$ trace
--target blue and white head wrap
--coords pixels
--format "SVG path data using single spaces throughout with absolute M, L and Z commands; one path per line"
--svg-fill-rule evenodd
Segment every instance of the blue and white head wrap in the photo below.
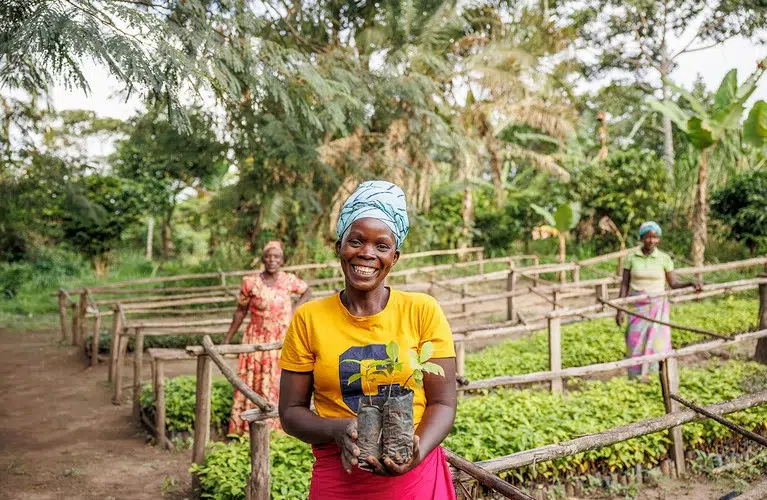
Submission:
M 347 199 L 342 208 L 337 225 L 337 232 L 338 240 L 342 239 L 344 235 L 353 222 L 363 218 L 373 218 L 384 222 L 392 231 L 395 237 L 397 249 L 401 247 L 409 231 L 409 221 L 406 208 L 405 195 L 401 188 L 389 182 L 383 181 L 367 181 L 360 184 L 354 193 Z
M 652 221 L 647 221 L 640 226 L 639 231 L 639 239 L 641 240 L 645 234 L 653 230 L 659 237 L 662 236 L 662 230 L 660 226 L 656 222 Z

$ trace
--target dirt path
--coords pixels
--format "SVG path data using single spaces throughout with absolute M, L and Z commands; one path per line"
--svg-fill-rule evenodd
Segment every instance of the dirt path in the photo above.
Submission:
M 103 363 L 98 368 L 85 370 L 81 350 L 60 345 L 57 331 L 33 332 L 12 332 L 0 329 L 0 461 L 0 499 L 129 499 L 184 498 L 191 482 L 187 471 L 190 461 L 190 451 L 165 452 L 146 444 L 146 432 L 132 420 L 130 406 L 112 406 L 106 380 L 106 368 Z

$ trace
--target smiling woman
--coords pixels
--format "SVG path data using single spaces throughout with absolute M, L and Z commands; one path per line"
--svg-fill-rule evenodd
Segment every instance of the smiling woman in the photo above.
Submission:
M 288 330 L 280 361 L 283 370 L 279 411 L 285 432 L 313 445 L 315 460 L 309 499 L 358 499 L 377 494 L 399 499 L 454 499 L 455 495 L 444 452 L 439 446 L 452 427 L 456 406 L 455 355 L 451 332 L 444 314 L 432 296 L 402 292 L 385 286 L 386 277 L 399 258 L 401 246 L 409 230 L 404 195 L 400 188 L 387 181 L 364 182 L 344 205 L 338 222 L 336 250 L 345 278 L 345 288 L 340 294 L 306 304 L 298 310 Z M 406 461 L 391 457 L 360 456 L 356 416 L 362 397 L 372 400 L 395 388 L 404 389 L 413 374 L 410 352 L 420 353 L 428 342 L 432 360 L 443 369 L 445 377 L 427 373 L 423 374 L 423 386 L 413 388 L 413 418 L 415 433 L 412 442 L 412 458 Z M 364 365 L 387 359 L 387 345 L 397 344 L 403 369 L 388 376 L 387 380 L 363 387 L 358 374 Z M 313 395 L 317 414 L 309 409 Z

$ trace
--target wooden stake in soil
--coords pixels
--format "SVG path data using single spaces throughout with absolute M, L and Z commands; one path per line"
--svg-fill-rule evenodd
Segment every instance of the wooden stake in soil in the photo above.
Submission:
M 668 358 L 660 363 L 660 374 L 662 391 L 667 414 L 678 412 L 680 408 L 678 403 L 671 398 L 671 395 L 678 393 L 679 387 L 678 366 L 676 358 Z M 672 442 L 672 456 L 675 465 L 677 477 L 683 477 L 686 472 L 686 468 L 684 452 L 684 444 L 681 426 L 676 426 L 669 429 L 669 436 Z
M 558 318 L 550 318 L 548 321 L 549 347 L 549 355 L 550 371 L 556 374 L 562 370 L 561 351 L 561 320 Z M 562 394 L 563 390 L 563 382 L 561 376 L 551 378 L 551 392 L 554 393 Z
M 758 443 L 763 446 L 767 447 L 767 439 L 751 431 L 720 416 L 714 414 L 695 404 L 680 397 L 675 392 L 670 393 L 670 398 L 705 416 L 714 420 L 741 435 Z
M 162 359 L 156 359 L 153 364 L 154 368 L 153 373 L 153 383 L 155 391 L 155 420 L 157 443 L 165 443 L 166 439 L 166 425 L 165 420 L 166 412 L 164 379 L 164 365 Z
M 94 325 L 92 333 L 91 354 L 91 358 L 90 363 L 92 367 L 97 367 L 99 360 L 99 351 L 100 347 L 99 343 L 100 341 L 101 317 L 97 315 L 94 319 Z
M 122 398 L 122 382 L 124 367 L 123 361 L 127 355 L 128 337 L 124 335 L 119 337 L 119 343 L 117 351 L 118 356 L 116 360 L 114 383 L 114 389 L 113 404 L 120 405 Z
M 270 436 L 268 424 L 265 422 L 249 422 L 250 440 L 251 472 L 246 485 L 246 500 L 270 500 Z
M 77 346 L 77 333 L 79 330 L 79 314 L 78 310 L 79 306 L 78 303 L 71 303 L 71 312 L 72 316 L 71 327 L 71 342 L 73 346 Z
M 114 380 L 116 375 L 116 370 L 119 353 L 119 338 L 125 323 L 125 316 L 122 310 L 121 304 L 118 301 L 113 308 L 112 322 L 111 339 L 110 359 L 109 366 L 109 374 L 108 379 L 110 382 Z
M 86 329 L 87 327 L 86 320 L 88 301 L 88 290 L 83 290 L 80 296 L 79 305 L 79 316 L 77 336 L 76 341 L 76 345 L 82 347 L 84 346 L 86 335 Z
M 486 486 L 501 494 L 506 498 L 524 500 L 534 500 L 529 496 L 509 483 L 490 473 L 472 463 L 448 449 L 444 449 L 449 463 L 454 467 L 468 474 L 475 479 Z
M 210 436 L 211 406 L 211 392 L 212 372 L 211 368 L 210 357 L 206 355 L 202 355 L 197 358 L 196 401 L 194 435 L 192 463 L 203 464 L 205 457 L 205 449 Z
M 758 320 L 759 330 L 767 328 L 767 283 L 761 283 L 759 286 L 759 305 Z M 758 342 L 755 350 L 754 359 L 763 364 L 767 364 L 767 339 L 760 339 Z
M 514 269 L 510 269 L 508 273 L 507 282 L 507 292 L 514 293 L 516 288 L 517 275 Z M 512 321 L 515 317 L 515 297 L 511 294 L 507 299 L 507 321 Z
M 68 341 L 67 320 L 67 296 L 65 291 L 61 289 L 58 294 L 60 323 L 61 331 L 62 341 Z
M 134 359 L 134 370 L 133 393 L 133 415 L 136 420 L 140 420 L 140 398 L 142 386 L 143 370 L 144 331 L 143 329 L 137 328 L 135 332 Z

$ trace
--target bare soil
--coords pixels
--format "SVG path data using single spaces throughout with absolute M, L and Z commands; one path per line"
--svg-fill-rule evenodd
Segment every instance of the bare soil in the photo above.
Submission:
M 149 499 L 164 498 L 179 499 L 189 497 L 191 479 L 187 471 L 190 464 L 191 451 L 166 452 L 147 444 L 147 433 L 132 419 L 130 405 L 113 406 L 106 380 L 107 373 L 105 364 L 85 370 L 82 349 L 60 344 L 58 331 L 42 331 L 12 332 L 0 329 L 0 459 L 0 498 L 33 500 L 52 499 Z

